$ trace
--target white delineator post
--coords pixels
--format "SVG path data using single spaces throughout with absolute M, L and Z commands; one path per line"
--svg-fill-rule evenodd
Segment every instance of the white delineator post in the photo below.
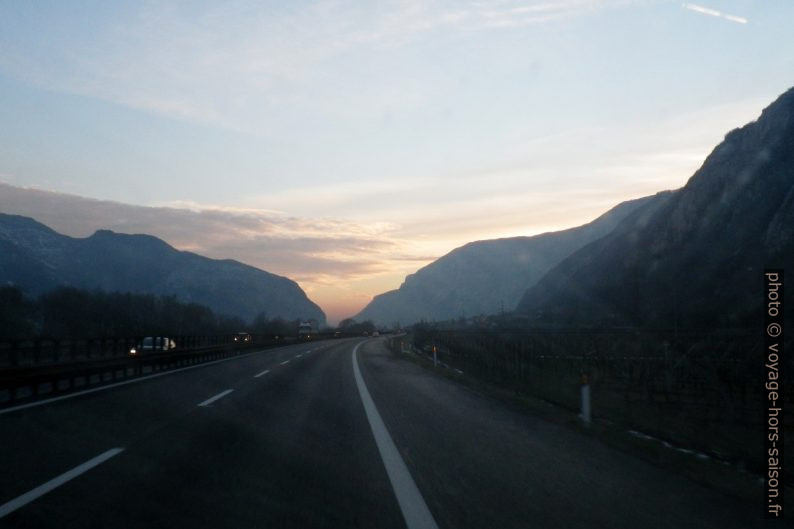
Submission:
M 590 386 L 587 374 L 582 374 L 581 385 L 581 419 L 585 425 L 590 425 L 591 421 L 591 403 Z

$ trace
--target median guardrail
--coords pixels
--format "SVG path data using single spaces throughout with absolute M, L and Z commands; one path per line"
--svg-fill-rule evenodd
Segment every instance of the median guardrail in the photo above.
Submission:
M 169 351 L 141 351 L 132 357 L 129 353 L 130 348 L 141 343 L 141 338 L 34 340 L 0 343 L 0 359 L 0 407 L 6 407 L 45 397 L 49 397 L 164 371 L 208 362 L 242 354 L 250 350 L 276 347 L 298 342 L 296 338 L 286 337 L 255 337 L 249 342 L 234 342 L 234 335 L 210 337 L 173 337 L 178 347 Z

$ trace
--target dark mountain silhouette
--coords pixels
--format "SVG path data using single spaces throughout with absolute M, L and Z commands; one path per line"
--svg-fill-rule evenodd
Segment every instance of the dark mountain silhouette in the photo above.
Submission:
M 763 268 L 783 268 L 794 263 L 794 92 L 792 88 L 764 110 L 759 119 L 727 134 L 684 187 L 676 191 L 654 211 L 638 212 L 628 217 L 609 235 L 582 248 L 563 261 L 527 292 L 517 308 L 532 320 L 558 324 L 629 325 L 664 327 L 758 327 L 762 317 Z
M 528 237 L 517 237 L 473 242 L 456 249 L 407 277 L 399 289 L 378 295 L 356 316 L 357 320 L 372 320 L 379 324 L 390 325 L 395 322 L 405 325 L 422 320 L 445 320 L 465 315 L 493 314 L 514 309 L 524 292 L 556 264 L 582 246 L 607 234 L 626 216 L 638 209 L 650 207 L 664 200 L 665 193 L 621 203 L 590 223 L 576 228 Z
M 0 283 L 17 285 L 29 294 L 37 295 L 61 286 L 71 286 L 84 289 L 166 295 L 174 295 L 181 301 L 198 303 L 209 307 L 215 312 L 250 320 L 262 311 L 270 318 L 281 317 L 287 319 L 312 318 L 324 323 L 325 317 L 321 309 L 311 301 L 294 281 L 232 260 L 214 260 L 190 252 L 178 251 L 160 239 L 147 235 L 130 235 L 101 230 L 86 238 L 73 238 L 62 235 L 30 218 L 0 214 Z

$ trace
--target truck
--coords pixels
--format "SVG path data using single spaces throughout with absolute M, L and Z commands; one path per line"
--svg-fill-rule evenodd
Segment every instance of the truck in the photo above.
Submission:
M 310 339 L 318 334 L 318 326 L 316 320 L 309 320 L 307 321 L 300 321 L 298 328 L 298 339 Z

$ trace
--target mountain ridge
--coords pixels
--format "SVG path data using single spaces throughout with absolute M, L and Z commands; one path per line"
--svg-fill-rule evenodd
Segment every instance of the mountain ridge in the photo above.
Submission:
M 405 278 L 403 284 L 397 289 L 377 295 L 355 318 L 359 320 L 371 319 L 382 325 L 391 325 L 397 322 L 404 325 L 421 320 L 442 320 L 464 316 L 495 313 L 514 308 L 527 288 L 533 284 L 549 269 L 577 248 L 605 235 L 625 216 L 635 210 L 663 200 L 667 191 L 650 196 L 626 201 L 615 206 L 594 220 L 581 226 L 555 232 L 546 232 L 538 235 L 474 241 L 457 248 Z M 473 292 L 470 286 L 478 283 L 478 287 Z
M 175 295 L 182 301 L 205 305 L 220 313 L 249 320 L 264 311 L 269 318 L 282 317 L 286 319 L 315 319 L 325 324 L 325 313 L 309 299 L 300 287 L 292 280 L 230 259 L 218 260 L 174 248 L 159 238 L 146 234 L 124 234 L 102 229 L 85 238 L 68 237 L 29 217 L 0 213 L 0 282 L 17 285 L 32 294 L 40 294 L 60 286 L 138 293 Z
M 587 325 L 608 324 L 670 327 L 753 326 L 761 315 L 760 285 L 764 268 L 781 268 L 794 261 L 794 96 L 792 88 L 765 108 L 758 119 L 727 133 L 685 185 L 674 193 L 660 209 L 639 223 L 628 217 L 607 237 L 573 253 L 527 291 L 517 310 L 530 315 L 530 320 Z

